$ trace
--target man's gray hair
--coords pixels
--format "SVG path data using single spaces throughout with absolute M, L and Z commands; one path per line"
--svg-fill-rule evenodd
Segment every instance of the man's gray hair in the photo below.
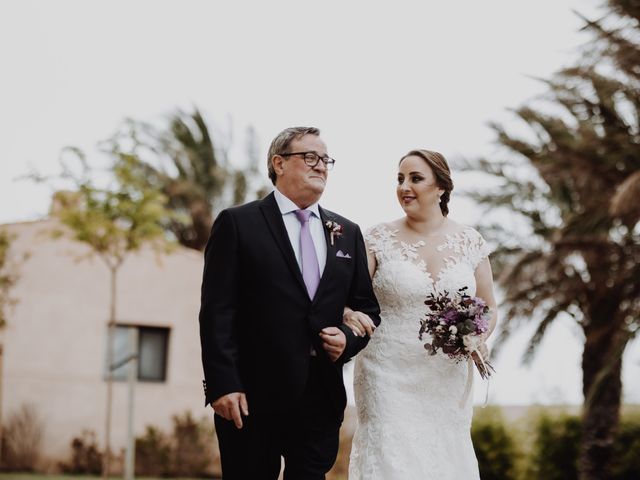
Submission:
M 272 159 L 276 154 L 291 153 L 287 151 L 292 141 L 308 134 L 319 136 L 320 134 L 320 129 L 313 127 L 291 127 L 282 131 L 273 139 L 268 152 L 268 175 L 274 186 L 276 183 L 277 176 L 272 164 Z

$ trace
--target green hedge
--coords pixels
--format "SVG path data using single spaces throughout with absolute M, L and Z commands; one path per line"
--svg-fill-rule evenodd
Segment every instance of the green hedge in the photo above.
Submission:
M 499 409 L 491 408 L 479 412 L 475 418 L 472 430 L 472 438 L 479 465 L 482 480 L 510 480 L 518 478 L 517 473 L 517 464 L 521 456 L 516 440 L 504 424 Z
M 614 447 L 614 455 L 613 480 L 636 480 L 640 479 L 640 413 L 632 416 L 623 417 L 620 426 Z
M 214 424 L 211 416 L 196 420 L 189 411 L 172 417 L 173 429 L 167 433 L 154 426 L 147 426 L 145 434 L 135 439 L 135 475 L 150 477 L 220 478 L 219 455 L 216 445 Z M 68 461 L 59 463 L 58 467 L 63 473 L 99 475 L 101 471 L 102 452 L 98 450 L 94 432 L 83 432 L 81 436 L 73 439 L 71 443 L 71 455 Z M 118 470 L 114 465 L 113 470 Z
M 553 413 L 544 409 L 535 409 L 526 418 L 514 423 L 506 423 L 498 407 L 477 411 L 472 428 L 472 437 L 479 465 L 482 480 L 573 480 L 578 478 L 578 450 L 581 431 L 581 422 L 579 416 L 562 413 Z M 640 414 L 628 414 L 622 416 L 614 446 L 614 465 L 611 480 L 640 480 Z

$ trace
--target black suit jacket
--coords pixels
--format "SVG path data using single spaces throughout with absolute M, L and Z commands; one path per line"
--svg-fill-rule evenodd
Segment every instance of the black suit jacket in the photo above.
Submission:
M 343 410 L 346 404 L 342 375 L 342 365 L 367 345 L 368 339 L 355 336 L 348 327 L 341 324 L 344 305 L 368 314 L 377 325 L 380 321 L 378 304 L 372 289 L 362 234 L 358 226 L 345 218 L 320 208 L 323 225 L 330 220 L 343 226 L 343 232 L 331 245 L 329 231 L 325 228 L 328 259 L 313 301 L 309 297 L 273 192 L 264 199 L 222 211 L 215 220 L 206 249 L 199 318 L 206 405 L 230 392 L 245 392 L 251 412 L 284 409 L 301 396 L 307 381 L 311 346 L 315 349 L 322 364 L 322 381 L 337 407 Z M 328 326 L 340 327 L 346 336 L 347 344 L 344 353 L 334 364 L 320 345 L 319 331 Z

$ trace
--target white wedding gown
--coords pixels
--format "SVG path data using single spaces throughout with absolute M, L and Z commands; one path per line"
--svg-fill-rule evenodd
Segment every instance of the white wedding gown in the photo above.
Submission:
M 469 227 L 463 227 L 459 233 L 443 236 L 426 238 L 422 241 L 410 244 L 399 241 L 395 232 L 384 225 L 378 225 L 367 232 L 365 241 L 377 259 L 377 269 L 373 279 L 374 290 L 380 304 L 382 324 L 374 333 L 367 347 L 355 358 L 354 387 L 358 424 L 353 440 L 348 480 L 416 480 L 420 479 L 449 480 L 479 480 L 478 466 L 470 436 L 472 413 L 472 392 L 468 392 L 473 378 L 467 361 L 456 362 L 440 352 L 433 357 L 428 354 L 418 337 L 419 323 L 426 311 L 424 301 L 429 293 L 448 291 L 452 293 L 466 286 L 468 294 L 474 296 L 476 287 L 474 273 L 479 262 L 489 254 L 488 247 L 478 232 Z

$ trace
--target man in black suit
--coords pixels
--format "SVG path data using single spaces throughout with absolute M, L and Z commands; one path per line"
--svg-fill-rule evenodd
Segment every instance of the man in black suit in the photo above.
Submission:
M 268 173 L 276 189 L 264 199 L 222 211 L 216 219 L 206 249 L 199 318 L 206 403 L 213 406 L 224 480 L 275 480 L 279 476 L 282 455 L 285 461 L 285 480 L 323 480 L 337 457 L 339 433 L 346 403 L 341 366 L 366 346 L 368 338 L 355 336 L 342 322 L 344 306 L 365 313 L 379 325 L 379 307 L 372 289 L 362 234 L 356 224 L 317 205 L 334 162 L 316 128 L 296 127 L 284 130 L 272 142 L 268 155 Z

